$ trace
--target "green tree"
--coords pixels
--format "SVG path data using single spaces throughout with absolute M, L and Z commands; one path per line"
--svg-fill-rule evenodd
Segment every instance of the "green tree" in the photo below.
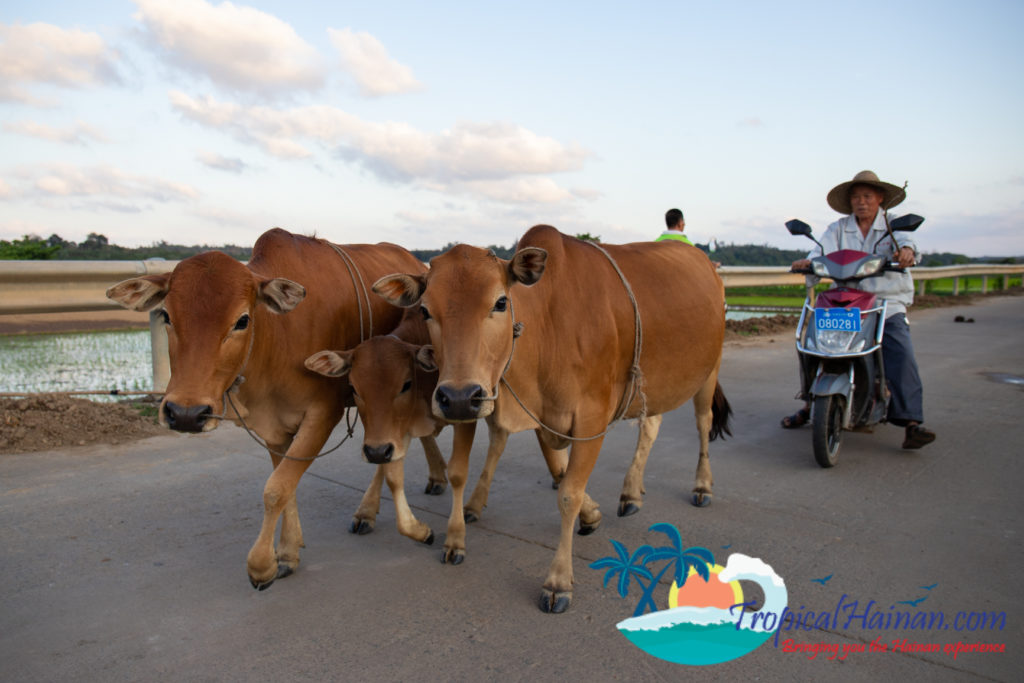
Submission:
M 39 237 L 25 235 L 19 240 L 10 241 L 0 240 L 0 260 L 48 260 L 53 258 L 55 253 L 60 250 L 60 246 L 50 246 Z

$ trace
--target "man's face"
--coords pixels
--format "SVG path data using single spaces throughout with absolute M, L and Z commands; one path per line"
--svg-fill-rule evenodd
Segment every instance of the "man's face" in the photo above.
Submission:
M 850 191 L 850 200 L 854 215 L 859 219 L 873 219 L 877 213 L 878 210 L 884 197 L 882 191 L 874 187 L 866 185 L 854 185 Z

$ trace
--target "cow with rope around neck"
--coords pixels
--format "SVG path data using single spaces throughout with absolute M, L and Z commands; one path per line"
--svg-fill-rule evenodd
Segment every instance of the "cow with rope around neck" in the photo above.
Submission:
M 599 246 L 566 236 L 549 226 L 535 226 L 524 235 L 510 261 L 485 250 L 461 244 L 432 260 L 428 273 L 398 273 L 377 281 L 373 290 L 397 305 L 418 307 L 427 323 L 440 376 L 433 398 L 433 413 L 448 421 L 467 422 L 488 418 L 510 433 L 541 427 L 551 447 L 571 446 L 567 470 L 559 486 L 560 540 L 541 593 L 540 606 L 546 612 L 563 612 L 572 598 L 572 539 L 575 521 L 585 500 L 585 488 L 609 424 L 616 419 L 661 415 L 693 399 L 700 444 L 692 502 L 703 506 L 711 497 L 712 480 L 707 443 L 727 430 L 731 410 L 717 381 L 724 334 L 724 287 L 711 261 L 699 250 L 689 245 L 644 243 Z M 460 509 L 470 448 L 454 446 L 448 466 L 454 509 Z M 465 553 L 465 527 L 450 519 L 446 550 Z
M 398 324 L 403 311 L 368 293 L 368 283 L 399 268 L 422 273 L 426 268 L 409 252 L 394 244 L 335 245 L 325 240 L 301 236 L 276 228 L 264 233 L 255 243 L 248 265 L 217 251 L 206 252 L 181 261 L 171 273 L 129 279 L 110 288 L 106 296 L 135 311 L 158 309 L 167 327 L 171 375 L 159 412 L 160 423 L 182 432 L 210 431 L 227 418 L 259 436 L 270 454 L 274 468 L 263 489 L 264 515 L 260 532 L 246 560 L 251 585 L 261 590 L 297 569 L 303 538 L 295 497 L 297 482 L 318 455 L 348 406 L 354 405 L 349 385 L 306 370 L 304 360 L 323 348 L 349 348 L 374 335 L 388 332 Z M 444 464 L 436 447 L 429 454 L 432 482 L 427 489 L 437 491 L 445 481 Z M 279 518 L 283 519 L 277 548 L 273 540 Z

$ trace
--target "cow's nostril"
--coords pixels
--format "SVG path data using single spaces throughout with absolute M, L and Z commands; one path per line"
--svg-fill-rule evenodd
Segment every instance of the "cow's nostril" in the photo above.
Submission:
M 183 406 L 167 400 L 164 406 L 164 417 L 168 427 L 175 431 L 188 432 L 201 432 L 207 420 L 213 413 L 211 405 Z
M 391 461 L 394 453 L 394 445 L 389 443 L 381 446 L 372 446 L 364 444 L 363 449 L 364 456 L 368 462 L 375 464 L 383 464 Z

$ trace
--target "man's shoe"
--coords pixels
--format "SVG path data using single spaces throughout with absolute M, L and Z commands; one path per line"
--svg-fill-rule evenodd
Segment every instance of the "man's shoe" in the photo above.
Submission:
M 934 441 L 936 437 L 934 433 L 919 425 L 911 425 L 906 427 L 905 438 L 901 448 L 908 449 L 918 449 Z

